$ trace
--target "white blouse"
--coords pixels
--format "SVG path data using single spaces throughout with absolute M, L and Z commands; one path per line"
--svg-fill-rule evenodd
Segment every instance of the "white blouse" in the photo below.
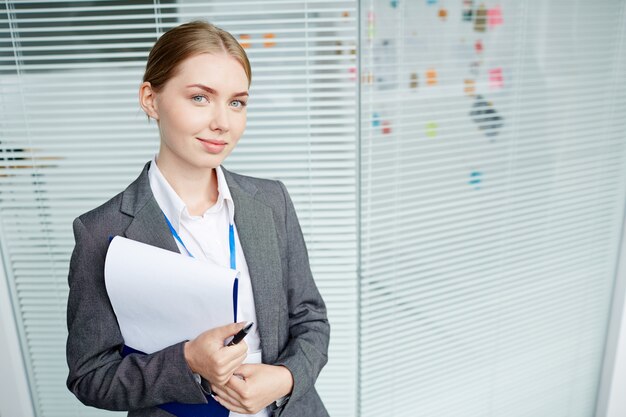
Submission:
M 150 186 L 156 201 L 189 251 L 195 258 L 212 262 L 230 269 L 229 225 L 234 223 L 234 204 L 221 167 L 216 168 L 218 187 L 218 195 L 217 202 L 200 216 L 194 216 L 190 215 L 185 204 L 167 181 L 157 166 L 155 155 L 148 171 Z M 260 336 L 257 325 L 255 306 L 250 277 L 247 265 L 237 232 L 236 226 L 234 226 L 236 253 L 236 267 L 239 272 L 237 321 L 254 322 L 254 326 L 245 339 L 248 346 L 248 354 L 257 353 L 259 357 L 261 349 Z M 265 409 L 255 415 L 257 417 L 269 417 L 269 412 Z M 187 255 L 186 249 L 176 240 L 178 246 L 181 253 Z M 231 412 L 230 417 L 240 416 L 240 414 Z

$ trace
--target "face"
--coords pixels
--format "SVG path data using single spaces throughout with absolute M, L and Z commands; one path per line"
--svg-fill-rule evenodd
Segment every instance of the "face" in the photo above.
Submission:
M 234 58 L 226 54 L 212 54 L 204 53 L 186 59 L 180 64 L 178 73 L 168 81 L 158 93 L 151 90 L 149 83 L 143 83 L 140 92 L 141 105 L 148 115 L 157 120 L 161 138 L 158 162 L 178 169 L 189 170 L 215 168 L 230 154 L 237 144 L 246 126 L 248 93 L 248 80 L 242 65 Z

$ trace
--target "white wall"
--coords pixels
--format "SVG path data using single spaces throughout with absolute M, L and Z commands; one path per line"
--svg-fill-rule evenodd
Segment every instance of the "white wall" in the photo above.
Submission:
M 4 415 L 10 417 L 30 417 L 34 416 L 30 394 L 28 386 L 14 318 L 9 294 L 8 283 L 6 279 L 4 266 L 0 258 L 0 384 L 0 416 Z
M 626 416 L 626 377 L 626 257 L 626 221 L 622 230 L 622 241 L 613 298 L 612 312 L 608 330 L 607 343 L 605 353 L 603 375 L 599 391 L 596 417 L 622 417 Z

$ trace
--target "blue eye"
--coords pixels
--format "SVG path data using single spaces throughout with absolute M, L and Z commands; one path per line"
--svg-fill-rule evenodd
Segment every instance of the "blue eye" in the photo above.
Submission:
M 192 97 L 192 101 L 196 102 L 197 103 L 201 103 L 203 98 L 208 100 L 206 97 L 206 96 L 201 95 L 197 95 Z
M 235 102 L 239 103 L 239 105 L 235 107 L 241 108 L 246 106 L 248 104 L 240 100 L 234 100 L 230 103 L 235 103 Z

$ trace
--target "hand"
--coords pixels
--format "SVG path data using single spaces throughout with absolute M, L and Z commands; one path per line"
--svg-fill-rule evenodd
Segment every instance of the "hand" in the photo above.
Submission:
M 243 414 L 255 414 L 279 398 L 291 393 L 294 383 L 292 374 L 286 367 L 262 364 L 244 364 L 238 368 L 225 386 L 212 386 L 212 390 L 216 395 L 215 399 L 222 405 L 231 411 Z
M 235 323 L 206 331 L 193 340 L 184 344 L 184 356 L 192 371 L 199 374 L 207 380 L 213 385 L 222 386 L 226 385 L 236 369 L 242 364 L 246 357 L 247 353 L 247 345 L 244 341 L 232 346 L 224 346 L 225 339 L 236 334 L 240 330 L 244 327 L 245 323 Z

